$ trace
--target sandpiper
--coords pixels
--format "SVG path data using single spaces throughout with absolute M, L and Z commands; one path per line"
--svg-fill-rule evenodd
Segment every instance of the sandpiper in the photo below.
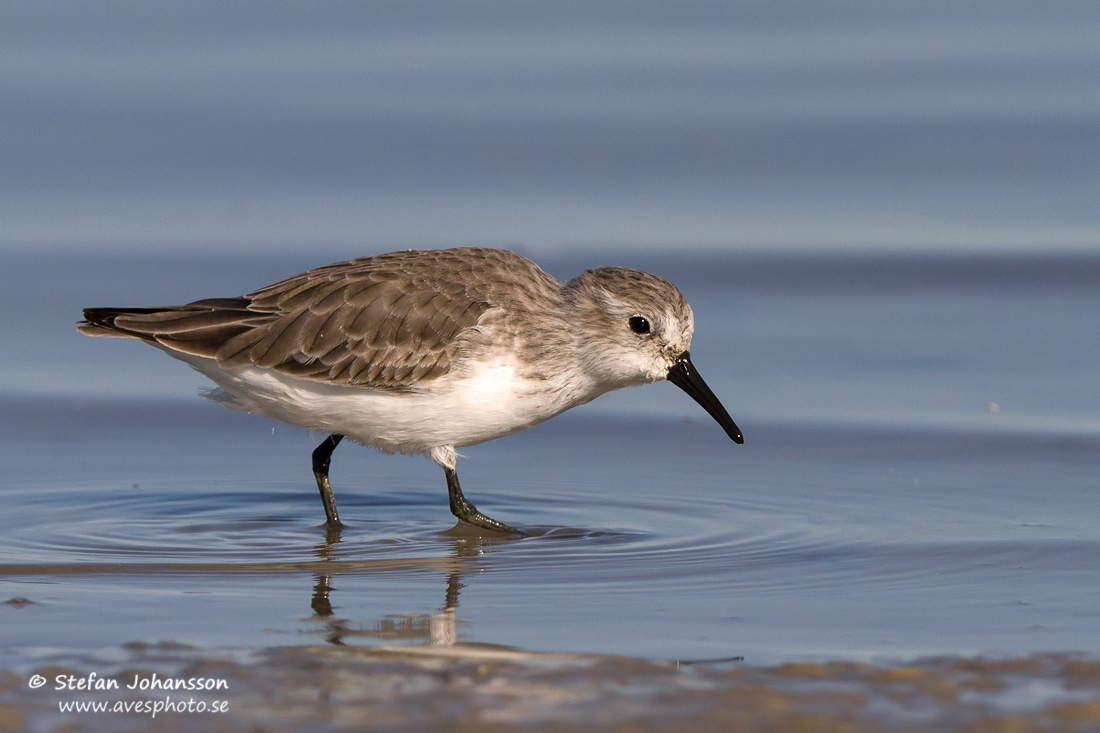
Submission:
M 591 268 L 563 285 L 526 258 L 506 250 L 482 248 L 396 252 L 363 257 L 310 270 L 240 297 L 199 300 L 179 307 L 85 308 L 78 329 L 89 335 L 139 338 L 190 365 L 221 387 L 212 395 L 228 406 L 330 434 L 312 453 L 313 470 L 330 528 L 341 526 L 328 476 L 331 454 L 344 436 L 386 452 L 427 455 L 444 469 L 452 513 L 460 520 L 491 531 L 524 533 L 481 513 L 462 494 L 455 468 L 458 449 L 523 430 L 614 389 L 667 379 L 695 399 L 737 444 L 744 441 L 739 429 L 688 358 L 694 314 L 680 292 L 669 282 L 644 272 L 618 267 Z

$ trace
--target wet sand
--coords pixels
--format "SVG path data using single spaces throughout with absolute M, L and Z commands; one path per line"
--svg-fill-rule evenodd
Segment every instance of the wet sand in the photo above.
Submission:
M 486 645 L 443 645 L 370 647 L 294 646 L 251 651 L 202 649 L 174 643 L 136 644 L 85 656 L 63 656 L 25 670 L 0 670 L 0 729 L 61 731 L 136 730 L 228 731 L 355 730 L 553 731 L 579 729 L 605 731 L 881 731 L 1092 731 L 1100 729 L 1100 661 L 1061 653 L 1005 659 L 939 657 L 891 667 L 852 662 L 795 662 L 756 668 L 730 659 L 684 663 L 598 655 L 542 654 Z M 191 701 L 191 711 L 123 713 L 59 712 L 60 701 Z M 225 681 L 224 689 L 199 692 L 125 689 L 136 679 L 151 679 Z M 55 679 L 87 680 L 117 680 L 118 691 L 55 690 Z M 33 674 L 49 680 L 40 690 L 28 687 Z M 226 702 L 224 713 L 209 710 Z

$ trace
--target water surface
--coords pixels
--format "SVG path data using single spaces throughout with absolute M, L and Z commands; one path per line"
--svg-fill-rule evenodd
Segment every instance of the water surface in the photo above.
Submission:
M 932 654 L 1023 654 L 1042 651 L 1097 652 L 1100 548 L 1095 500 L 1100 434 L 1092 365 L 1100 362 L 1090 331 L 1098 303 L 1093 259 L 1035 269 L 1029 261 L 877 259 L 846 263 L 849 281 L 803 261 L 753 260 L 668 267 L 698 311 L 694 359 L 746 433 L 746 445 L 736 447 L 690 400 L 666 383 L 627 390 L 520 434 L 465 450 L 459 469 L 467 493 L 485 512 L 531 531 L 529 539 L 499 538 L 456 527 L 447 509 L 442 471 L 423 459 L 385 456 L 353 445 L 339 447 L 331 473 L 346 530 L 326 535 L 308 457 L 321 436 L 223 408 L 190 394 L 202 378 L 140 343 L 83 338 L 56 312 L 59 301 L 101 302 L 103 283 L 47 256 L 23 260 L 26 269 L 48 269 L 73 292 L 43 305 L 51 320 L 14 324 L 43 353 L 89 354 L 89 371 L 68 360 L 16 363 L 4 402 L 0 467 L 5 504 L 0 561 L 5 595 L 34 602 L 0 609 L 9 618 L 0 642 L 13 659 L 33 660 L 39 649 L 112 647 L 130 641 L 254 647 L 325 640 L 350 644 L 427 643 L 435 637 L 553 652 L 605 653 L 674 660 L 744 657 L 758 664 L 805 658 L 903 659 Z M 148 288 L 185 289 L 169 270 L 141 271 Z M 207 264 L 212 284 L 191 296 L 216 295 L 229 270 Z M 34 391 L 43 378 L 57 384 L 52 397 Z M 569 261 L 549 264 L 574 273 L 585 264 Z

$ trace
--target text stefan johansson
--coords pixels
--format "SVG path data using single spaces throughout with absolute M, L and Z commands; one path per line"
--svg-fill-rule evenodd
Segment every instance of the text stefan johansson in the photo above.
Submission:
M 204 691 L 228 689 L 227 681 L 223 679 L 200 677 L 182 678 L 160 677 L 155 673 L 148 677 L 142 677 L 135 675 L 130 683 L 125 685 L 127 690 Z M 99 677 L 94 671 L 81 678 L 74 675 L 58 675 L 55 679 L 55 690 L 81 691 L 119 690 L 121 685 L 115 679 Z

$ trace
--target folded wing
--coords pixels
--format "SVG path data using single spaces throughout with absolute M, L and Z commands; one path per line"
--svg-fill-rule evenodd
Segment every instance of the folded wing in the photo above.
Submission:
M 492 307 L 493 278 L 486 278 L 484 270 L 502 264 L 493 259 L 510 254 L 476 250 L 438 251 L 436 258 L 410 252 L 373 256 L 327 266 L 286 279 L 239 298 L 201 300 L 181 306 L 157 308 L 88 308 L 78 328 L 89 335 L 134 337 L 154 342 L 170 350 L 215 359 L 222 368 L 260 366 L 295 376 L 392 391 L 414 391 L 419 383 L 445 375 L 455 359 L 462 333 L 476 326 L 483 313 Z

